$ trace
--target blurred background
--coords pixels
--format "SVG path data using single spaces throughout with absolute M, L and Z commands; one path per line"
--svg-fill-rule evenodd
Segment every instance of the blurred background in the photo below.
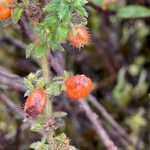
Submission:
M 150 83 L 150 0 L 90 0 L 86 6 L 89 15 L 88 22 L 89 33 L 91 34 L 91 40 L 89 45 L 79 50 L 74 48 L 67 42 L 64 43 L 65 53 L 59 51 L 49 52 L 47 56 L 51 70 L 52 75 L 63 75 L 65 69 L 72 74 L 84 74 L 91 78 L 93 82 L 93 91 L 85 100 L 77 101 L 69 100 L 65 94 L 53 98 L 54 110 L 64 111 L 68 114 L 65 118 L 65 126 L 57 131 L 57 133 L 65 132 L 71 140 L 71 144 L 82 150 L 105 150 L 105 140 L 101 131 L 104 131 L 104 136 L 108 137 L 119 149 L 136 150 L 150 150 L 150 103 L 149 99 Z M 28 22 L 23 15 L 18 24 L 9 24 L 9 20 L 4 22 L 0 22 L 0 150 L 28 150 L 31 143 L 41 139 L 41 135 L 29 130 L 30 125 L 27 123 L 23 123 L 24 114 L 22 109 L 25 102 L 24 92 L 25 88 L 23 81 L 23 77 L 27 76 L 30 72 L 36 72 L 40 67 L 40 62 L 36 59 L 32 57 L 25 59 L 25 51 L 26 47 L 33 39 L 33 33 Z M 123 9 L 129 5 L 143 6 L 135 9 Z M 146 13 L 146 17 L 142 14 Z

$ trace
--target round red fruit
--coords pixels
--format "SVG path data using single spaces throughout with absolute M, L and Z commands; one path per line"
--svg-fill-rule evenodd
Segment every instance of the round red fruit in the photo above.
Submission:
M 32 117 L 37 117 L 43 110 L 45 106 L 46 102 L 46 92 L 42 89 L 36 89 L 35 91 L 34 89 L 28 97 L 26 101 L 24 109 L 27 114 Z
M 0 20 L 4 20 L 9 18 L 11 15 L 11 10 L 10 6 L 6 6 L 9 5 L 12 3 L 12 0 L 0 0 Z
M 92 84 L 91 79 L 87 77 L 84 75 L 74 75 L 76 76 L 69 77 L 66 81 L 65 83 L 66 87 L 66 93 L 68 96 L 68 97 L 76 99 L 80 98 L 84 98 L 85 97 L 91 92 L 92 88 Z
M 89 32 L 88 34 L 87 28 L 83 27 L 76 27 L 74 30 L 69 33 L 69 37 L 68 38 L 71 44 L 77 48 L 81 48 L 83 46 L 88 44 L 89 42 L 90 37 L 89 39 Z

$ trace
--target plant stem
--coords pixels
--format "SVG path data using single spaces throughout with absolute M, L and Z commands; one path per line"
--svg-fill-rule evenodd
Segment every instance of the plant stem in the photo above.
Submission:
M 42 57 L 42 66 L 43 76 L 45 80 L 46 85 L 48 83 L 50 79 L 50 75 L 48 63 L 46 57 L 46 55 Z M 51 97 L 47 94 L 46 109 L 46 122 L 48 122 L 51 116 L 53 111 L 52 108 L 52 102 Z M 54 131 L 53 129 L 49 129 L 48 134 L 47 141 L 48 139 L 49 149 L 51 150 L 55 150 L 55 144 L 54 135 Z

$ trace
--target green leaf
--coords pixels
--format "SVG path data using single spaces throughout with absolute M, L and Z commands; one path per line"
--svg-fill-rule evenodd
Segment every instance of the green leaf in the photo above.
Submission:
M 72 6 L 76 7 L 79 6 L 83 6 L 89 1 L 85 0 L 73 0 L 72 2 Z
M 42 113 L 41 115 L 39 115 L 33 123 L 30 129 L 32 131 L 37 131 L 44 130 L 44 125 L 45 117 Z
M 52 96 L 57 96 L 61 94 L 62 90 L 61 86 L 62 88 L 62 82 L 56 81 L 54 82 L 52 82 L 46 86 L 46 89 L 47 93 L 51 95 Z
M 61 21 L 66 15 L 66 13 L 67 15 L 70 10 L 69 7 L 68 3 L 67 5 L 62 2 L 60 5 L 61 7 L 59 9 L 58 13 L 58 17 Z
M 72 11 L 69 11 L 65 16 L 63 20 L 63 24 L 67 26 L 68 24 L 69 26 L 72 18 Z
M 131 116 L 127 117 L 126 122 L 128 126 L 133 130 L 131 131 L 137 134 L 139 133 L 141 126 L 142 126 L 146 125 L 146 121 L 144 117 L 143 118 L 145 111 L 143 108 L 139 108 L 139 110 Z
M 59 3 L 55 1 L 51 1 L 53 2 L 48 3 L 43 9 L 44 12 L 51 11 L 56 11 L 59 6 Z
M 116 103 L 121 107 L 126 107 L 129 103 L 132 97 L 132 92 L 133 88 L 131 84 L 127 83 L 124 83 L 126 84 L 122 87 L 119 87 L 117 84 L 113 90 L 113 97 Z
M 48 39 L 48 43 L 52 50 L 52 51 L 56 51 L 54 50 L 59 49 L 59 43 L 54 40 L 56 39 L 53 38 L 49 40 Z
M 12 19 L 14 23 L 17 23 L 19 20 L 23 11 L 23 9 L 19 7 L 18 7 L 14 9 L 13 8 L 12 15 Z
M 56 14 L 51 14 L 47 16 L 44 21 L 43 24 L 47 26 L 48 27 L 55 25 L 56 25 L 56 24 L 58 20 L 58 15 Z
M 31 148 L 35 150 L 39 150 L 40 149 L 44 150 L 48 150 L 48 144 L 44 144 L 41 142 L 35 142 L 31 144 L 30 147 Z
M 150 15 L 150 9 L 143 6 L 137 5 L 128 5 L 130 6 L 126 6 L 122 8 L 118 11 L 117 16 L 123 18 L 134 18 L 145 17 L 149 17 Z
M 46 39 L 46 35 L 45 31 L 46 33 L 44 24 L 41 24 L 37 26 L 36 25 L 35 30 L 36 36 L 41 40 L 39 41 L 44 42 Z
M 63 52 L 65 52 L 65 50 L 60 44 L 59 46 L 59 50 Z
M 59 135 L 54 138 L 60 142 L 64 141 L 66 139 L 66 135 L 67 134 L 63 133 Z
M 29 58 L 32 52 L 32 51 L 35 47 L 35 45 L 31 43 L 31 44 L 28 45 L 26 49 L 26 58 Z
M 43 77 L 39 78 L 38 79 L 36 82 L 36 87 L 38 88 L 42 88 L 44 86 L 45 82 Z
M 113 90 L 113 97 L 115 101 L 120 107 L 124 107 L 128 105 L 132 97 L 132 92 L 133 88 L 132 85 L 127 82 L 125 77 L 126 73 L 126 68 L 121 68 L 118 75 L 117 83 Z
M 40 44 L 41 45 L 37 45 L 35 48 L 34 53 L 36 57 L 42 57 L 44 54 L 45 56 L 45 54 L 47 50 L 47 46 L 46 45 Z
M 59 43 L 65 40 L 68 36 L 69 29 L 68 26 L 63 25 L 65 24 L 60 24 L 57 28 L 55 36 L 56 41 Z
M 88 17 L 88 13 L 86 11 L 84 7 L 77 7 L 75 8 L 78 13 L 83 16 Z
M 24 82 L 27 89 L 32 90 L 34 89 L 34 87 L 29 79 L 25 78 L 24 77 Z

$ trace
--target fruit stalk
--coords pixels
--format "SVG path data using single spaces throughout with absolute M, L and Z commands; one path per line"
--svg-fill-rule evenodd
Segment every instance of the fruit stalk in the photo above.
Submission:
M 48 64 L 46 57 L 46 56 L 45 54 L 42 58 L 42 67 L 43 75 L 45 82 L 46 85 L 49 81 L 50 79 L 50 74 Z M 45 107 L 46 112 L 45 110 L 46 116 L 46 122 L 48 122 L 51 116 L 53 111 L 52 108 L 52 101 L 50 96 L 48 95 L 50 94 L 47 94 L 46 109 Z M 47 138 L 49 146 L 49 148 L 50 150 L 54 150 L 55 148 L 54 132 L 54 131 L 53 129 L 49 129 L 48 132 Z

